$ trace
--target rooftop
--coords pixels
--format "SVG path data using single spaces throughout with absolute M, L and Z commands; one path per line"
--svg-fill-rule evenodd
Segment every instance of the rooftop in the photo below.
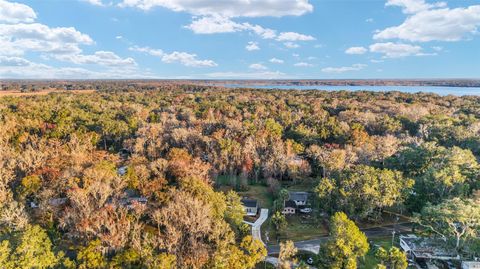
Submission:
M 296 208 L 296 203 L 294 201 L 290 200 L 286 200 L 284 203 L 284 207 L 287 207 Z
M 246 207 L 257 207 L 258 203 L 258 201 L 253 199 L 245 199 L 245 198 L 241 200 L 242 204 Z
M 441 259 L 445 260 L 450 259 L 457 259 L 459 258 L 455 250 L 447 245 L 445 241 L 439 238 L 432 238 L 418 237 L 413 235 L 400 236 L 401 244 L 402 248 L 407 251 L 408 250 L 412 252 L 417 258 L 434 259 Z
M 289 199 L 295 201 L 304 201 L 306 202 L 308 198 L 308 193 L 306 192 L 289 192 Z

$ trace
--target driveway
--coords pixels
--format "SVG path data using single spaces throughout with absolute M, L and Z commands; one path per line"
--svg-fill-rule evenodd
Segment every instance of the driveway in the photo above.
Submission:
M 267 209 L 263 209 L 262 207 L 259 218 L 252 224 L 252 236 L 254 239 L 258 239 L 260 241 L 265 245 L 266 244 L 262 241 L 261 234 L 261 227 L 263 223 L 267 220 L 269 210 Z

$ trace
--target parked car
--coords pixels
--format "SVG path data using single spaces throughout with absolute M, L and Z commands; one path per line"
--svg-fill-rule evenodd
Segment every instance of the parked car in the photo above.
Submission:
M 312 212 L 312 208 L 304 208 L 300 209 L 301 214 L 302 213 L 306 213 L 307 214 Z

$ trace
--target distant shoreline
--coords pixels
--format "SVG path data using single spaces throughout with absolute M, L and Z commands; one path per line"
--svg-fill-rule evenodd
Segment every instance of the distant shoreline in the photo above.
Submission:
M 90 79 L 86 80 L 80 79 L 67 79 L 63 80 L 55 79 L 0 79 L 0 84 L 10 84 L 14 83 L 21 84 L 28 84 L 41 82 L 54 84 L 84 82 L 111 82 L 109 81 L 136 83 L 171 84 L 195 84 L 209 86 L 237 85 L 242 86 L 249 87 L 270 85 L 287 86 L 422 86 L 445 87 L 480 87 L 480 79 L 301 79 L 297 80 L 293 79 L 268 79 L 262 80 L 244 79 L 246 80 L 238 79 Z

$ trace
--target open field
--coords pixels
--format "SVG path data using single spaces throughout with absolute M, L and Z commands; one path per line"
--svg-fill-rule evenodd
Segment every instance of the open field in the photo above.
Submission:
M 271 209 L 273 205 L 273 199 L 272 194 L 268 191 L 268 187 L 267 187 L 263 185 L 250 185 L 248 190 L 243 192 L 238 192 L 238 194 L 242 197 L 246 197 L 253 198 L 258 200 L 261 208 L 266 208 Z
M 31 92 L 23 92 L 16 90 L 9 90 L 7 91 L 0 91 L 0 97 L 5 97 L 10 96 L 14 97 L 29 96 L 38 96 L 47 95 L 51 93 L 64 93 L 83 94 L 89 94 L 97 91 L 95 90 L 67 90 L 69 91 L 63 90 L 47 90 Z

